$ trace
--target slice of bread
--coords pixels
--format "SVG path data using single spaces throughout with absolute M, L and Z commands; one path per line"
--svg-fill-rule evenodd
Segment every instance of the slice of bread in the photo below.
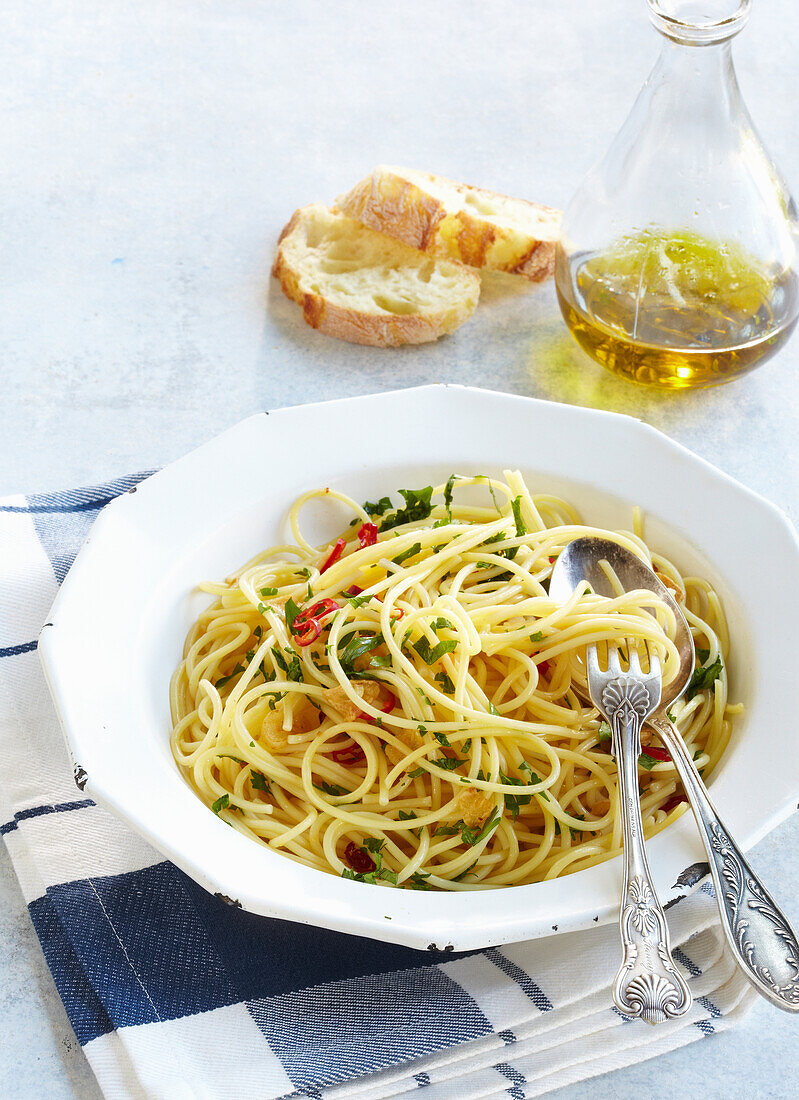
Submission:
M 306 323 L 324 333 L 345 341 L 382 347 L 429 342 L 454 330 L 474 312 L 480 293 L 480 277 L 467 266 L 448 260 L 439 260 L 397 241 L 321 204 L 312 204 L 297 210 L 281 234 L 273 270 L 287 296 L 301 305 Z
M 379 166 L 369 176 L 336 201 L 336 208 L 371 228 L 390 235 L 411 246 L 437 256 L 446 256 L 472 266 L 519 274 L 532 281 L 540 281 L 552 274 L 561 221 L 560 211 L 525 200 L 510 198 L 484 189 L 473 187 L 431 174 L 402 168 Z

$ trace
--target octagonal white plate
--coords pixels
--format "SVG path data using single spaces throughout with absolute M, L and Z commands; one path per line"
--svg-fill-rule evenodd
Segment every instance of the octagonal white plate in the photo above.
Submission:
M 104 509 L 61 590 L 40 641 L 40 652 L 74 762 L 87 793 L 113 811 L 203 886 L 255 912 L 411 945 L 470 949 L 580 928 L 616 918 L 620 885 L 619 859 L 551 882 L 493 891 L 451 894 L 374 887 L 313 871 L 248 840 L 209 812 L 182 780 L 169 751 L 168 683 L 189 626 L 206 599 L 193 592 L 197 581 L 224 576 L 264 546 L 278 541 L 287 505 L 311 486 L 334 485 L 362 500 L 444 479 L 452 472 L 492 473 L 518 466 L 535 489 L 555 491 L 575 502 L 589 523 L 630 528 L 632 503 L 645 510 L 647 540 L 686 570 L 702 572 L 717 585 L 728 611 L 732 641 L 731 696 L 746 704 L 728 750 L 710 785 L 724 819 L 746 849 L 792 811 L 799 794 L 799 756 L 795 747 L 795 624 L 799 619 L 799 544 L 792 526 L 779 510 L 655 430 L 629 417 L 462 387 L 430 386 L 270 412 L 250 418 L 155 475 Z M 656 882 L 664 902 L 686 890 L 675 881 L 704 855 L 689 814 L 648 845 Z M 336 517 L 318 517 L 320 541 L 334 532 Z

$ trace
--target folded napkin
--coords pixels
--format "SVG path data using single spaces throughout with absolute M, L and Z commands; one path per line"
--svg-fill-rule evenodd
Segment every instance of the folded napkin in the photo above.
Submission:
M 690 1015 L 654 1029 L 613 1009 L 610 989 L 620 956 L 616 925 L 461 955 L 433 954 L 248 914 L 212 897 L 74 786 L 69 761 L 36 654 L 36 639 L 58 588 L 101 507 L 142 479 L 142 474 L 86 490 L 5 499 L 0 509 L 0 826 L 52 975 L 75 1030 L 105 1095 L 117 1098 L 301 1098 L 380 1100 L 423 1094 L 426 1100 L 510 1097 L 521 1100 L 670 1050 L 733 1025 L 756 997 L 724 952 L 711 884 L 669 908 L 674 957 L 690 979 L 695 1001 Z

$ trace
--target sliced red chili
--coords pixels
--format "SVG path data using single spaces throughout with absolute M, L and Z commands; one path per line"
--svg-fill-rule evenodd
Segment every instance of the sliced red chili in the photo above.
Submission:
M 684 793 L 675 793 L 664 803 L 661 809 L 667 813 L 675 808 L 682 803 L 687 801 Z
M 389 713 L 394 709 L 397 704 L 397 700 L 393 693 L 388 692 L 388 697 L 380 707 L 381 711 L 384 713 Z M 370 716 L 362 712 L 361 712 L 358 719 L 374 724 L 376 720 Z
M 326 598 L 299 612 L 293 620 L 291 631 L 300 646 L 308 646 L 318 638 L 323 628 L 321 619 L 339 609 L 340 605 L 334 600 Z
M 537 666 L 540 675 L 545 676 L 549 676 L 551 666 L 549 661 L 545 660 L 538 663 Z
M 357 534 L 361 547 L 364 548 L 377 544 L 378 527 L 374 524 L 369 522 L 362 525 Z
M 320 566 L 320 574 L 324 573 L 327 569 L 334 565 L 341 557 L 347 541 L 342 537 L 337 540 L 327 557 Z
M 294 637 L 300 647 L 307 647 L 317 640 L 321 633 L 323 628 L 321 623 L 316 619 L 310 619 L 302 623 L 299 629 L 296 628 L 296 619 L 293 631 Z
M 641 751 L 653 759 L 660 761 L 667 762 L 672 760 L 671 755 L 667 749 L 653 746 L 644 746 Z
M 353 764 L 365 759 L 365 754 L 360 746 L 355 742 L 351 742 L 351 744 L 341 749 L 332 751 L 330 755 L 337 763 L 346 764 Z
M 345 589 L 344 595 L 347 596 L 354 597 L 359 595 L 363 592 L 362 588 L 356 585 L 351 585 L 346 591 Z
M 344 854 L 344 858 L 352 870 L 359 874 L 365 874 L 376 870 L 376 865 L 369 854 L 362 848 L 351 841 L 347 844 Z

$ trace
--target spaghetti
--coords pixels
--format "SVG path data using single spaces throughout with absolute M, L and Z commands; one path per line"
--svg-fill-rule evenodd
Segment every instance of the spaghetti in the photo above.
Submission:
M 201 799 L 234 829 L 312 868 L 371 883 L 413 888 L 459 890 L 517 885 L 572 873 L 617 855 L 622 841 L 609 727 L 575 689 L 585 688 L 585 648 L 589 642 L 646 643 L 660 656 L 666 685 L 679 669 L 672 614 L 652 592 L 636 591 L 603 598 L 582 587 L 562 606 L 549 599 L 548 580 L 558 553 L 573 538 L 610 533 L 583 525 L 571 505 L 550 495 L 532 494 L 518 472 L 506 471 L 503 479 L 452 476 L 444 486 L 402 491 L 401 507 L 387 497 L 363 505 L 329 488 L 304 494 L 288 517 L 295 543 L 265 550 L 226 581 L 201 586 L 216 598 L 194 623 L 171 685 L 172 751 L 181 771 Z M 688 690 L 671 715 L 705 777 L 716 765 L 731 735 L 725 664 L 729 640 L 722 606 L 711 585 L 701 578 L 683 578 L 673 564 L 648 549 L 638 529 L 611 536 L 652 565 L 682 605 L 695 639 L 698 663 Z M 667 750 L 645 731 L 639 776 L 645 833 L 656 833 L 682 813 L 686 804 Z M 307 542 L 299 526 L 302 506 L 319 497 L 338 501 L 355 517 L 343 535 L 321 550 Z

